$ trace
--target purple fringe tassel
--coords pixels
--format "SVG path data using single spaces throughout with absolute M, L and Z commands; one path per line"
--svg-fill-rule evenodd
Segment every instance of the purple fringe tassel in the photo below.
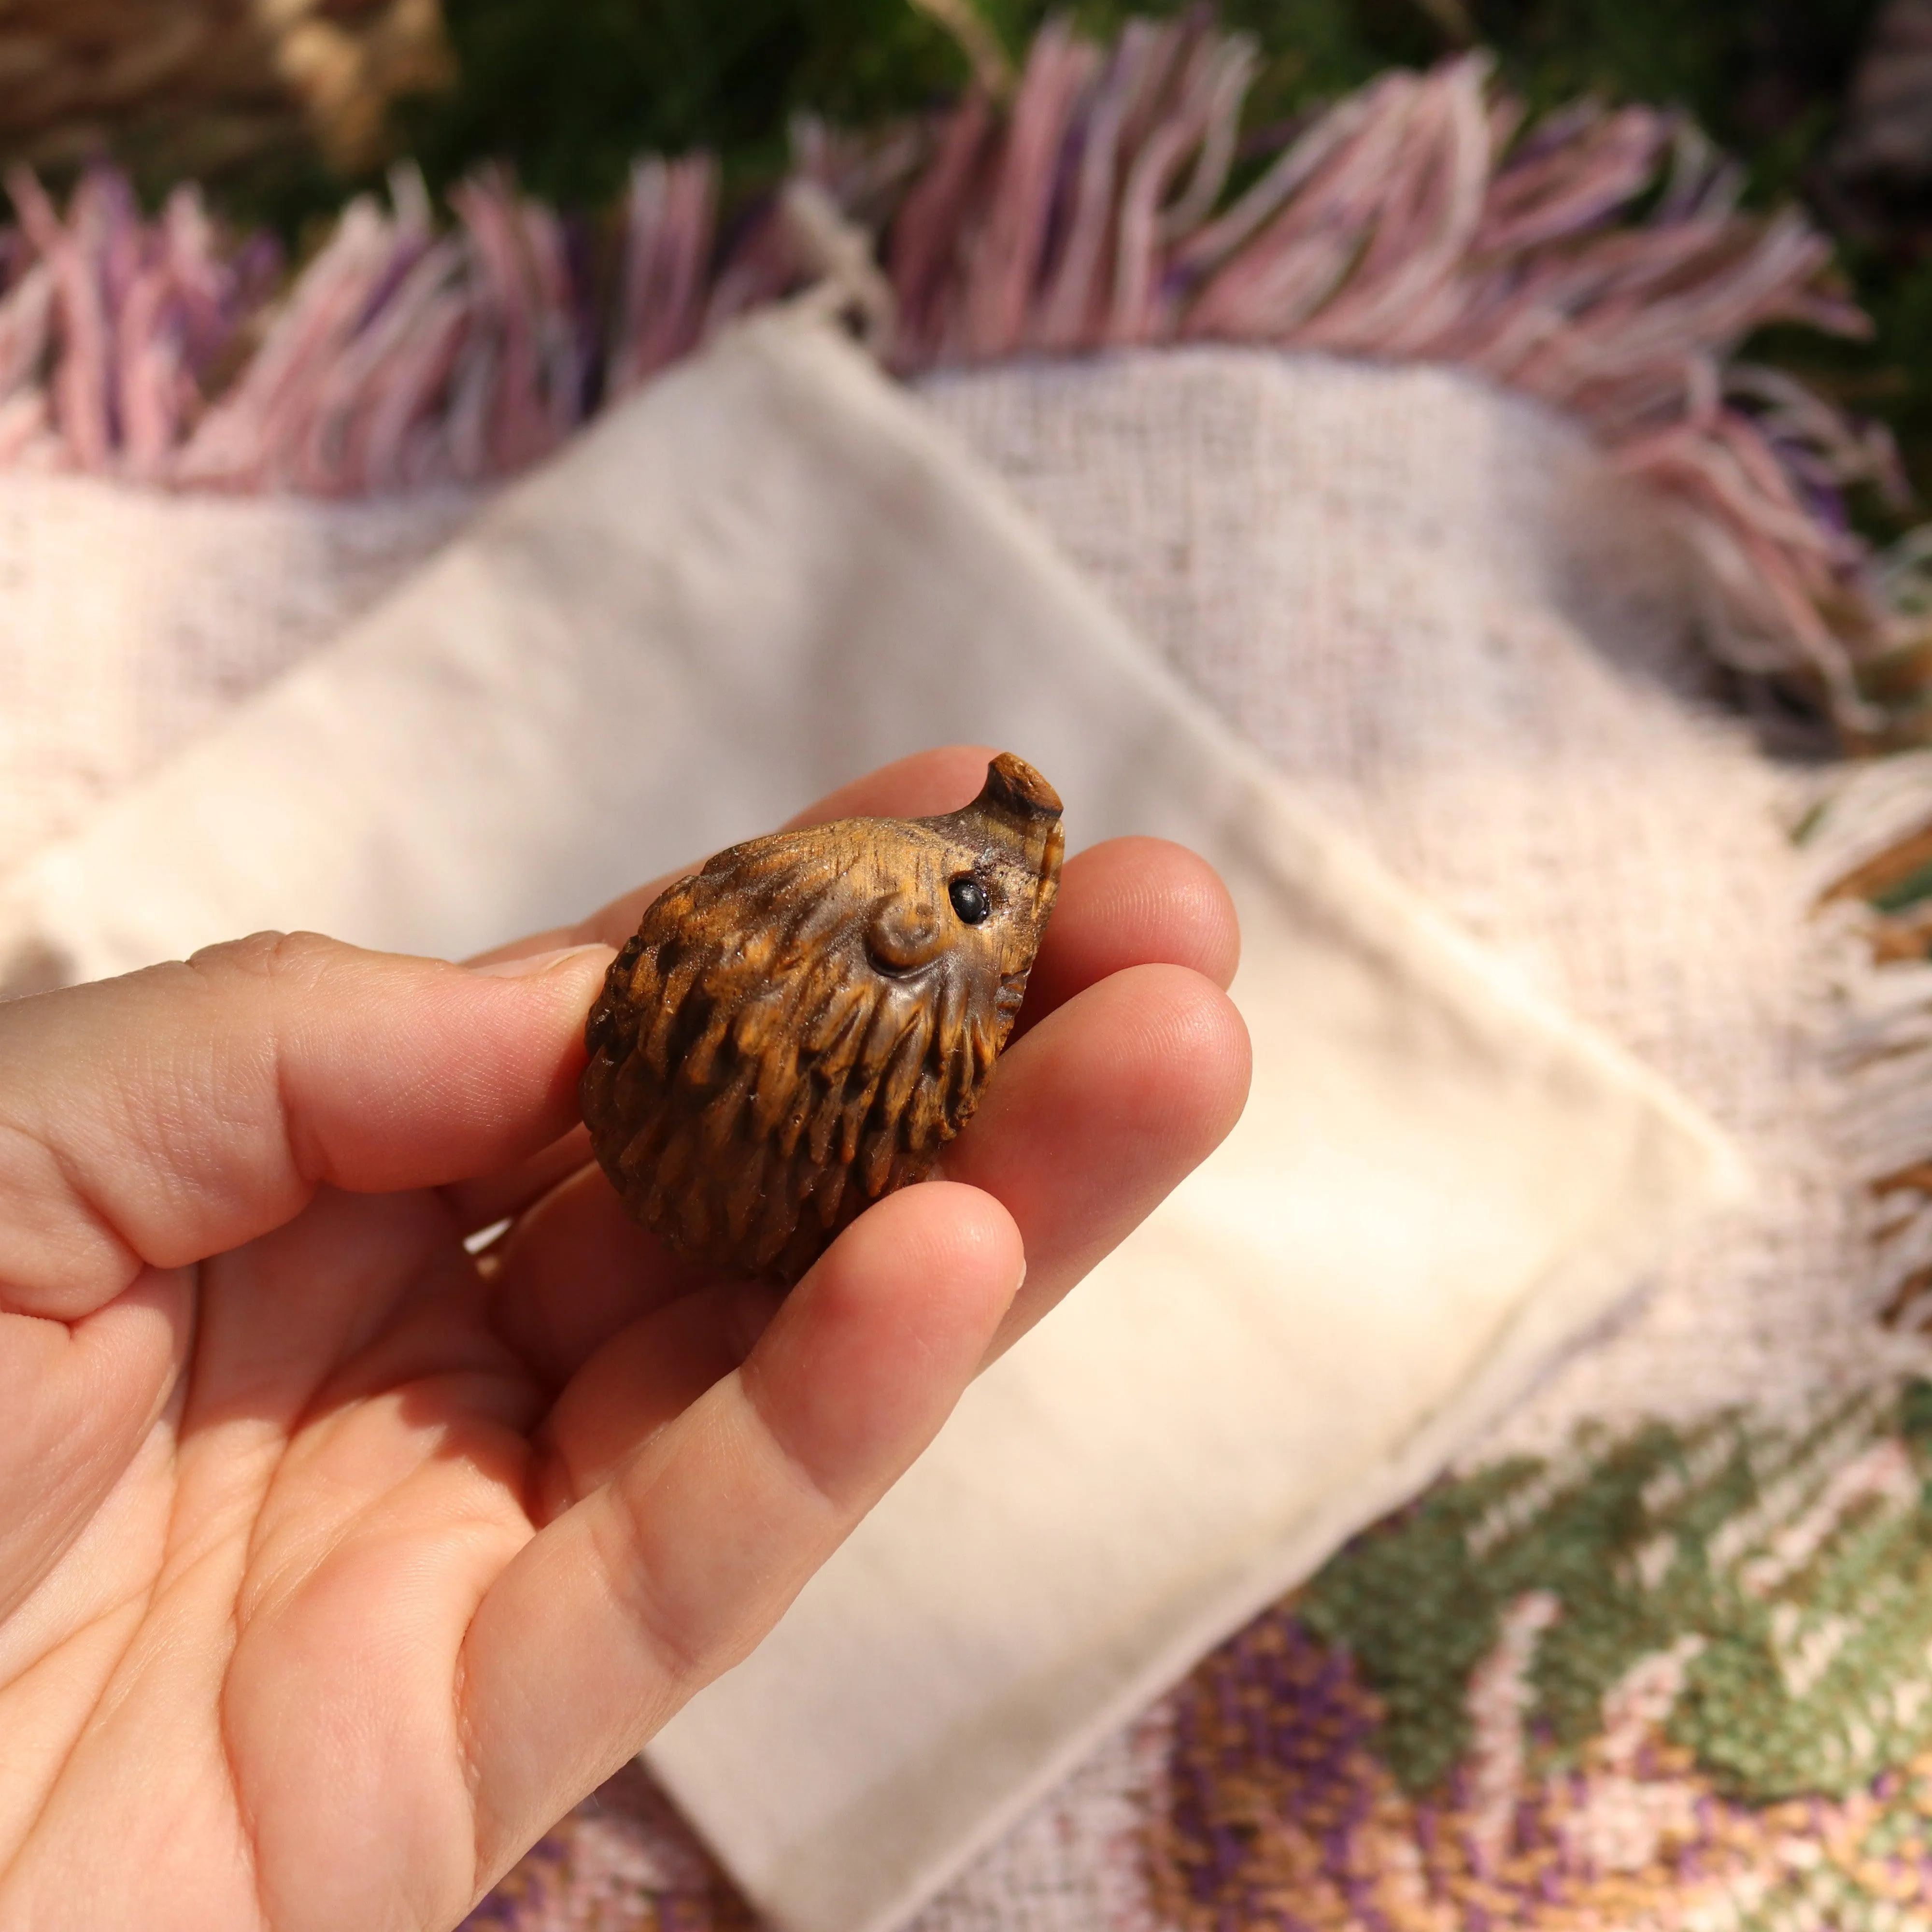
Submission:
M 1911 641 L 1843 511 L 1850 486 L 1904 490 L 1890 443 L 1783 374 L 1736 359 L 1746 337 L 1775 321 L 1858 336 L 1869 328 L 1833 276 L 1829 244 L 1795 211 L 1763 217 L 1738 207 L 1741 174 L 1675 113 L 1582 104 L 1534 124 L 1474 55 L 1421 74 L 1394 71 L 1292 132 L 1250 186 L 1228 194 L 1256 54 L 1251 41 L 1195 20 L 1132 22 L 1106 48 L 1055 22 L 1038 34 L 1009 102 L 977 92 L 928 123 L 862 140 L 802 126 L 795 169 L 879 242 L 897 313 L 890 360 L 901 371 L 1132 346 L 1208 340 L 1462 366 L 1580 417 L 1624 469 L 1670 495 L 1714 580 L 1713 650 L 1742 668 L 1806 676 L 1855 733 L 1880 728 L 1857 685 L 1860 665 Z M 0 236 L 0 465 L 106 473 L 175 488 L 353 496 L 512 475 L 552 451 L 595 406 L 634 389 L 737 314 L 806 286 L 815 266 L 776 196 L 720 236 L 716 166 L 699 156 L 634 168 L 608 302 L 597 301 L 583 238 L 494 172 L 459 188 L 446 232 L 413 173 L 399 173 L 388 211 L 365 199 L 346 210 L 328 244 L 285 286 L 272 244 L 222 236 L 188 188 L 147 220 L 118 175 L 86 176 L 62 214 L 29 174 L 9 179 L 19 225 Z

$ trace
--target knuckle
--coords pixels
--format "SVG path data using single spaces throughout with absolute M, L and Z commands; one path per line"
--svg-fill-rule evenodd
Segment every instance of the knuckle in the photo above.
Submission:
M 192 972 L 218 986 L 240 980 L 307 988 L 338 958 L 343 950 L 339 943 L 314 933 L 265 931 L 200 950 L 186 962 Z

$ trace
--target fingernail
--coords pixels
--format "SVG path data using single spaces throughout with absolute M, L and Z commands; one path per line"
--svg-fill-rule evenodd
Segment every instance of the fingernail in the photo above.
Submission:
M 594 954 L 610 956 L 613 950 L 600 944 L 593 943 L 547 951 L 532 956 L 493 962 L 470 969 L 479 976 L 508 978 L 531 976 L 542 974 L 562 963 Z

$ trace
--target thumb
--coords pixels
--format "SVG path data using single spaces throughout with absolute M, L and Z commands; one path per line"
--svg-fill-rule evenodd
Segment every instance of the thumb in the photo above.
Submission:
M 62 1319 L 76 1319 L 124 1291 L 145 1265 L 180 1268 L 258 1237 L 295 1216 L 320 1185 L 370 1192 L 431 1186 L 488 1172 L 526 1156 L 572 1124 L 584 1018 L 612 953 L 600 945 L 484 970 L 367 952 L 314 935 L 268 934 L 210 949 L 187 962 L 0 1006 L 0 1306 Z

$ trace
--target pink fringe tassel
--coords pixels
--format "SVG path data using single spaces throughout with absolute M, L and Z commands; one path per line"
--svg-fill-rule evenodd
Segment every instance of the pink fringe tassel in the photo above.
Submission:
M 928 126 L 862 141 L 804 127 L 799 170 L 877 230 L 898 316 L 892 361 L 904 372 L 1031 354 L 1205 340 L 1463 366 L 1580 417 L 1624 468 L 1673 497 L 1722 594 L 1718 652 L 1746 669 L 1812 673 L 1847 726 L 1875 727 L 1856 683 L 1857 662 L 1897 641 L 1841 506 L 1849 486 L 1903 487 L 1883 433 L 1857 428 L 1791 379 L 1735 361 L 1753 331 L 1779 320 L 1855 335 L 1868 326 L 1832 280 L 1829 244 L 1795 212 L 1761 218 L 1738 208 L 1740 174 L 1673 113 L 1582 104 L 1533 125 L 1474 55 L 1421 75 L 1394 72 L 1308 123 L 1240 194 L 1227 196 L 1256 50 L 1196 18 L 1132 23 L 1106 50 L 1052 22 L 1036 37 L 1009 110 L 976 93 Z M 598 398 L 622 396 L 692 350 L 728 317 L 802 286 L 809 272 L 774 202 L 719 242 L 716 169 L 706 158 L 641 160 L 633 172 L 608 326 L 602 323 L 558 217 L 488 173 L 452 196 L 456 229 L 439 233 L 419 180 L 399 175 L 389 211 L 362 200 L 278 301 L 265 244 L 225 248 L 190 189 L 145 222 L 118 176 L 90 173 L 62 218 L 31 176 L 9 180 L 20 226 L 0 240 L 0 464 L 70 468 L 184 487 L 351 496 L 509 476 L 555 448 Z
M 904 370 L 1032 352 L 1209 340 L 1466 367 L 1582 418 L 1624 468 L 1674 496 L 1722 592 L 1719 652 L 1749 670 L 1808 670 L 1822 681 L 1841 722 L 1868 730 L 1882 722 L 1856 689 L 1856 659 L 1887 641 L 1887 622 L 1868 588 L 1869 553 L 1844 526 L 1843 491 L 1862 482 L 1902 490 L 1896 460 L 1882 431 L 1858 430 L 1790 379 L 1732 362 L 1753 331 L 1780 320 L 1856 336 L 1868 325 L 1830 280 L 1830 245 L 1795 212 L 1762 219 L 1738 209 L 1740 176 L 1674 114 L 1581 104 L 1523 134 L 1521 105 L 1493 88 L 1484 57 L 1465 56 L 1424 76 L 1394 72 L 1313 121 L 1232 205 L 1219 207 L 1252 50 L 1204 26 L 1140 26 L 1124 34 L 1106 62 L 1057 29 L 1037 40 L 1004 128 L 970 100 L 939 130 L 934 162 L 908 196 L 890 259 L 902 318 L 896 360 Z

